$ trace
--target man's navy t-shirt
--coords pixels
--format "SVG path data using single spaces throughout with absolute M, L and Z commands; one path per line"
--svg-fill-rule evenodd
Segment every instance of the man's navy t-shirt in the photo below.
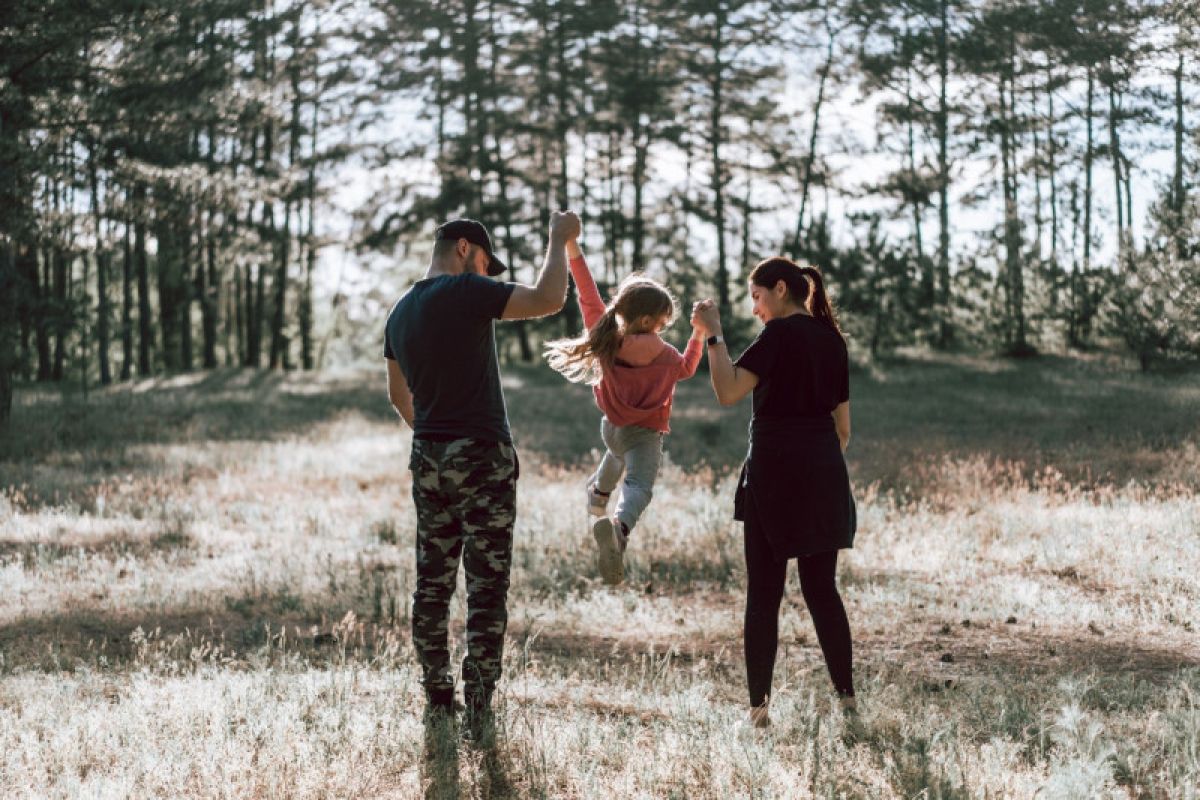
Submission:
M 515 284 L 497 282 L 476 274 L 466 273 L 457 275 L 442 275 L 418 281 L 393 307 L 386 322 L 384 357 L 396 360 L 414 397 L 414 436 L 451 436 L 512 443 L 499 375 L 493 321 L 501 317 Z

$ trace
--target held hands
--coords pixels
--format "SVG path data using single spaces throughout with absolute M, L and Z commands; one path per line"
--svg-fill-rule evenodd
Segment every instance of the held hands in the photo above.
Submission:
M 581 233 L 581 222 L 577 214 L 572 211 L 552 211 L 550 217 L 550 239 L 561 244 L 578 238 Z
M 721 322 L 718 310 L 713 300 L 705 299 L 694 304 L 691 319 L 691 323 L 694 329 L 703 338 L 719 334 L 721 330 Z

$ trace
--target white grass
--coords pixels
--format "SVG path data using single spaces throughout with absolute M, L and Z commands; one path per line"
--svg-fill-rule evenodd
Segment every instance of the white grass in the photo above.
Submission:
M 626 585 L 608 590 L 596 578 L 581 488 L 587 470 L 523 448 L 508 644 L 495 749 L 479 750 L 435 730 L 426 742 L 418 673 L 408 637 L 408 605 L 413 583 L 413 512 L 408 490 L 407 437 L 386 417 L 321 405 L 325 396 L 308 385 L 292 415 L 318 404 L 314 423 L 271 427 L 276 407 L 192 414 L 199 437 L 102 440 L 3 464 L 9 479 L 0 499 L 0 786 L 13 797 L 567 797 L 571 798 L 872 797 L 1200 797 L 1200 653 L 1194 626 L 1200 621 L 1200 504 L 1186 476 L 1164 468 L 1153 480 L 1070 480 L 1041 454 L 1035 467 L 1013 458 L 912 453 L 906 484 L 858 486 L 860 529 L 856 547 L 841 558 L 841 583 L 855 637 L 862 724 L 850 727 L 835 710 L 815 637 L 793 576 L 782 611 L 771 729 L 761 734 L 739 728 L 744 694 L 741 662 L 742 564 L 740 529 L 729 517 L 733 479 L 728 470 L 667 465 L 649 512 L 633 537 Z M 581 407 L 578 438 L 588 442 L 595 416 Z M 867 456 L 855 473 L 898 474 Z M 457 661 L 463 610 L 461 590 L 454 606 Z M 1178 463 L 1196 461 L 1191 439 L 1178 444 Z M 181 387 L 151 387 L 145 402 Z

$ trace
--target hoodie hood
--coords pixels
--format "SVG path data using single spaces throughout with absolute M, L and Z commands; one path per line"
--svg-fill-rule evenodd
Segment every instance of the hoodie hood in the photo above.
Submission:
M 617 359 L 632 366 L 639 367 L 647 366 L 655 361 L 667 346 L 666 342 L 658 335 L 653 333 L 628 335 L 622 337 L 622 342 L 617 354 Z

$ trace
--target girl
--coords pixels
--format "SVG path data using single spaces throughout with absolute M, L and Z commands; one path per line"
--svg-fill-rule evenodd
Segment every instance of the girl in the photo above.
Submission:
M 547 361 L 572 382 L 592 383 L 596 404 L 604 414 L 601 423 L 601 437 L 607 449 L 596 472 L 589 479 L 586 486 L 588 512 L 599 518 L 593 525 L 601 576 L 608 585 L 620 584 L 624 576 L 623 556 L 629 536 L 650 501 L 661 460 L 676 382 L 693 376 L 703 352 L 695 330 L 682 355 L 659 335 L 673 320 L 677 310 L 673 296 L 658 282 L 634 274 L 621 283 L 611 304 L 605 306 L 576 241 L 568 242 L 569 266 L 578 290 L 578 301 L 588 333 L 576 338 L 547 343 Z M 608 500 L 624 472 L 624 482 L 613 518 L 606 517 Z
M 750 274 L 749 289 L 755 316 L 765 324 L 760 334 L 735 363 L 731 360 L 721 334 L 721 320 L 711 301 L 696 303 L 691 322 L 708 336 L 708 356 L 713 388 L 721 405 L 732 405 L 753 392 L 750 448 L 735 494 L 734 518 L 744 522 L 748 588 L 744 622 L 744 647 L 751 722 L 758 727 L 769 724 L 768 706 L 777 647 L 778 616 L 789 559 L 796 559 L 802 589 L 835 690 L 845 710 L 854 710 L 851 631 L 835 581 L 838 550 L 852 546 L 856 529 L 856 513 L 843 454 L 850 437 L 848 353 L 818 270 L 778 256 L 759 263 Z

